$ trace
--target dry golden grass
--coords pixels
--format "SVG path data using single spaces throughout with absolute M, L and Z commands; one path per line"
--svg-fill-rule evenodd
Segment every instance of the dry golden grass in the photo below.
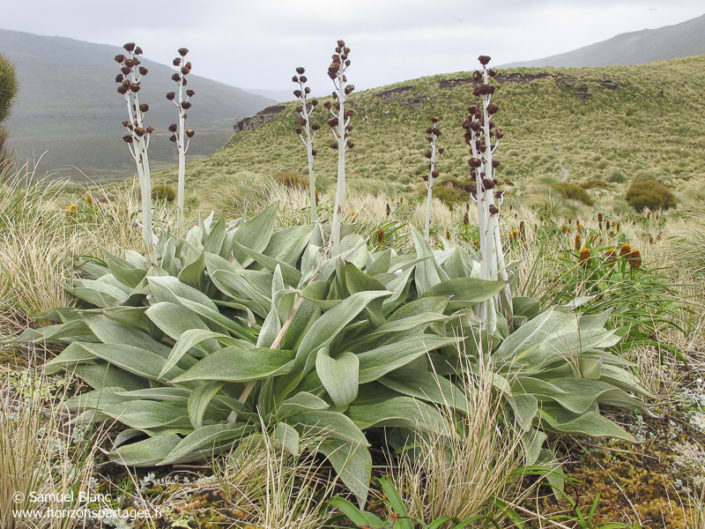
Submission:
M 70 529 L 83 525 L 80 519 L 69 517 L 34 516 L 16 517 L 15 510 L 71 510 L 81 508 L 83 498 L 91 494 L 90 481 L 95 469 L 95 459 L 98 449 L 97 435 L 77 427 L 70 426 L 63 405 L 66 395 L 60 387 L 58 397 L 51 394 L 58 389 L 40 370 L 30 369 L 20 370 L 2 366 L 0 370 L 0 477 L 0 526 L 4 528 L 23 529 Z

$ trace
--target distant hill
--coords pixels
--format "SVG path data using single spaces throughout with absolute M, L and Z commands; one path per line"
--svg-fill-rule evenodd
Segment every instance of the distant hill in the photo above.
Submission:
M 504 67 L 529 66 L 545 66 L 570 67 L 620 65 L 631 65 L 660 60 L 705 54 L 705 15 L 674 25 L 658 28 L 620 34 L 610 39 L 568 52 L 531 61 L 512 63 Z
M 678 197 L 705 199 L 701 184 L 705 181 L 705 97 L 705 55 L 699 56 L 640 65 L 579 68 L 530 68 L 500 69 L 494 101 L 500 106 L 494 122 L 506 132 L 495 158 L 501 162 L 498 173 L 501 182 L 511 189 L 510 200 L 546 201 L 547 212 L 553 203 L 544 184 L 566 178 L 569 182 L 588 186 L 598 205 L 606 200 L 605 207 L 630 209 L 622 198 L 630 180 L 655 179 L 669 183 Z M 439 164 L 439 185 L 457 190 L 468 181 L 468 148 L 464 143 L 462 126 L 470 102 L 474 101 L 472 71 L 431 76 L 353 93 L 350 103 L 354 109 L 352 139 L 356 146 L 348 152 L 346 168 L 350 189 L 372 193 L 378 190 L 393 194 L 421 197 L 428 168 L 424 153 L 428 148 L 424 132 L 432 115 L 440 116 L 441 144 L 445 149 Z M 235 205 L 242 203 L 242 193 L 255 191 L 255 177 L 270 183 L 279 172 L 307 173 L 306 153 L 296 133 L 295 102 L 273 106 L 238 123 L 229 146 L 193 163 L 187 168 L 187 184 L 191 194 L 205 211 L 214 208 L 236 214 Z M 316 138 L 316 171 L 322 196 L 334 192 L 337 163 L 336 152 L 328 147 L 333 138 L 325 121 L 328 116 L 322 107 L 313 116 L 323 125 Z M 161 180 L 174 181 L 176 172 L 170 169 L 156 176 Z
M 124 133 L 121 123 L 126 117 L 123 99 L 116 91 L 115 76 L 119 71 L 113 57 L 122 51 L 119 47 L 84 42 L 66 38 L 41 36 L 22 32 L 0 30 L 0 52 L 15 63 L 19 89 L 7 127 L 10 134 L 9 145 L 21 159 L 37 158 L 46 151 L 39 167 L 40 171 L 76 178 L 118 178 L 131 175 L 134 170 L 128 151 L 120 138 Z M 275 101 L 217 82 L 191 74 L 188 86 L 196 91 L 188 122 L 197 132 L 188 155 L 210 154 L 224 144 L 232 133 L 233 122 L 238 118 L 251 115 Z M 168 139 L 167 126 L 176 120 L 176 109 L 164 97 L 176 86 L 170 78 L 173 72 L 170 67 L 145 59 L 143 63 L 151 71 L 144 79 L 141 100 L 151 105 L 147 122 L 157 128 L 150 150 L 150 160 L 157 167 L 176 163 L 175 149 Z M 198 72 L 198 64 L 194 64 L 194 72 Z

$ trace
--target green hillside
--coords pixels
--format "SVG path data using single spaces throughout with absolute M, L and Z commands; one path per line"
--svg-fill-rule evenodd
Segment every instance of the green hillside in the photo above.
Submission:
M 693 184 L 705 178 L 705 97 L 705 55 L 637 66 L 570 69 L 544 68 L 503 70 L 497 78 L 498 89 L 494 100 L 501 108 L 494 121 L 506 131 L 497 155 L 502 164 L 498 172 L 505 185 L 514 184 L 514 199 L 528 198 L 539 184 L 563 179 L 579 184 L 595 179 L 601 180 L 589 191 L 593 196 L 605 195 L 616 209 L 628 207 L 620 198 L 630 180 L 658 179 L 672 186 L 677 198 L 703 197 L 703 192 Z M 461 126 L 468 103 L 474 100 L 471 72 L 461 72 L 418 79 L 354 94 L 353 139 L 356 145 L 348 154 L 348 172 L 351 187 L 372 192 L 380 189 L 414 195 L 420 194 L 427 169 L 425 131 L 430 115 L 440 115 L 441 143 L 447 150 L 441 159 L 439 181 L 454 180 L 461 185 L 468 175 L 467 154 Z M 294 103 L 267 112 L 274 119 L 253 129 L 234 134 L 229 146 L 208 157 L 190 164 L 188 185 L 196 189 L 202 207 L 225 207 L 222 196 L 229 187 L 237 194 L 238 175 L 247 170 L 268 179 L 283 171 L 306 174 L 305 151 L 294 131 Z M 325 123 L 325 109 L 319 107 L 318 119 L 323 125 L 316 140 L 318 152 L 316 171 L 323 191 L 335 177 L 335 152 L 327 146 L 333 139 Z M 162 178 L 173 179 L 173 171 L 162 174 Z
M 20 160 L 38 158 L 45 152 L 39 171 L 77 179 L 106 177 L 123 178 L 132 174 L 134 167 L 120 138 L 123 134 L 121 123 L 125 118 L 124 100 L 115 92 L 114 78 L 120 70 L 112 57 L 124 51 L 119 47 L 84 42 L 66 38 L 40 36 L 16 31 L 0 30 L 0 51 L 15 64 L 19 89 L 7 124 L 10 148 L 14 150 Z M 273 101 L 215 81 L 192 75 L 189 87 L 196 91 L 188 124 L 199 132 L 190 149 L 192 155 L 209 154 L 225 144 L 235 118 L 251 115 Z M 144 59 L 143 64 L 151 71 L 144 79 L 142 101 L 150 104 L 149 121 L 157 130 L 152 142 L 151 160 L 157 167 L 176 163 L 175 151 L 168 139 L 167 126 L 176 119 L 176 110 L 164 97 L 165 93 L 174 89 L 171 67 Z M 198 73 L 198 64 L 194 64 L 194 72 Z
M 620 34 L 612 38 L 564 53 L 535 60 L 513 63 L 507 66 L 543 66 L 572 67 L 639 64 L 652 61 L 691 56 L 705 53 L 705 15 L 673 25 Z

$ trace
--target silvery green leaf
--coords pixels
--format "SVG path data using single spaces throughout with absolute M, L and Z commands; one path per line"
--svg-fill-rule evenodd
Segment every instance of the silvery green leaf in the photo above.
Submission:
M 332 358 L 327 347 L 324 347 L 318 350 L 316 361 L 316 371 L 322 384 L 336 407 L 343 408 L 354 401 L 357 395 L 358 387 L 359 361 L 358 356 L 350 352 L 345 352 Z

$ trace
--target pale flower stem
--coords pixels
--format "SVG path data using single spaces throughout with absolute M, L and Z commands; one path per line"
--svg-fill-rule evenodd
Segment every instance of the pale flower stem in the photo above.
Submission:
M 177 142 L 178 162 L 177 202 L 177 234 L 182 237 L 184 230 L 184 213 L 185 191 L 185 116 L 181 105 L 183 101 L 183 75 L 182 73 L 178 86 L 178 104 L 179 116 Z

